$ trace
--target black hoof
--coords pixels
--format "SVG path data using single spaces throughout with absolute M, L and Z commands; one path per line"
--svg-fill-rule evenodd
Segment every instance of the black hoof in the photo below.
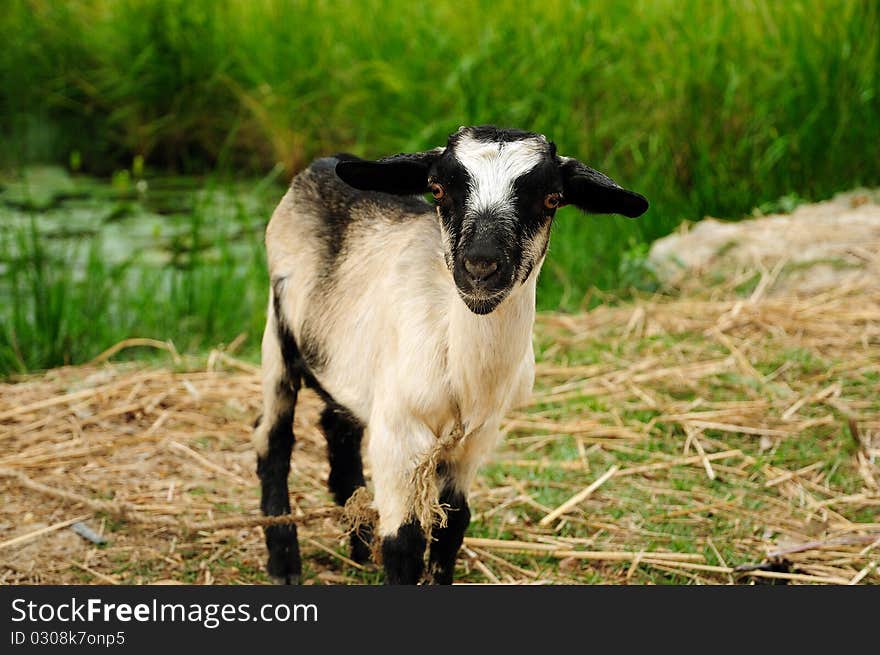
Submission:
M 269 555 L 267 566 L 267 572 L 272 581 L 278 584 L 298 584 L 301 576 L 301 562 L 298 544 L 296 525 L 283 525 L 266 527 L 266 542 Z
M 409 522 L 399 528 L 396 535 L 384 538 L 382 542 L 382 555 L 386 585 L 415 585 L 420 582 L 424 569 L 423 556 L 427 545 L 426 538 L 418 522 Z

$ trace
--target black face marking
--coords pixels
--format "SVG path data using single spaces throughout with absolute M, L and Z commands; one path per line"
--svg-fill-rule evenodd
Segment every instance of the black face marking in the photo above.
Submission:
M 442 193 L 435 193 L 436 207 L 445 234 L 444 259 L 463 301 L 475 314 L 492 312 L 517 284 L 527 280 L 546 252 L 548 227 L 558 204 L 571 204 L 586 212 L 617 213 L 636 218 L 648 209 L 647 200 L 639 194 L 622 188 L 610 178 L 572 158 L 558 156 L 555 144 L 539 134 L 520 130 L 484 125 L 461 128 L 447 139 L 446 148 L 410 154 L 399 154 L 373 162 L 358 160 L 349 155 L 337 163 L 336 171 L 348 185 L 402 195 L 424 193 L 434 184 L 442 185 Z M 543 202 L 549 194 L 559 195 L 559 201 Z
M 420 580 L 424 570 L 424 555 L 427 543 L 426 538 L 420 525 L 416 522 L 409 522 L 402 525 L 394 536 L 384 538 L 382 544 L 382 553 L 386 584 L 393 585 L 407 584 L 412 585 L 417 584 Z
M 444 258 L 463 300 L 475 314 L 485 314 L 494 310 L 516 284 L 525 281 L 546 252 L 546 229 L 555 212 L 544 205 L 547 194 L 562 192 L 562 183 L 555 145 L 534 133 L 491 126 L 480 126 L 473 128 L 465 128 L 450 137 L 444 154 L 431 167 L 429 180 L 442 184 L 445 194 L 435 204 L 449 244 Z M 505 144 L 528 140 L 534 153 L 535 166 L 512 181 L 512 191 L 509 204 L 501 207 L 486 207 L 474 212 L 472 197 L 476 183 L 470 170 L 459 160 L 458 149 L 470 147 L 473 142 Z
M 546 207 L 545 202 L 547 195 L 562 192 L 562 181 L 554 158 L 542 162 L 531 171 L 518 179 L 514 184 L 517 214 L 521 218 L 517 223 L 517 243 L 521 248 L 519 252 L 519 267 L 517 271 L 517 279 L 523 281 L 528 278 L 534 267 L 544 258 L 549 242 L 549 228 L 555 216 L 556 209 Z

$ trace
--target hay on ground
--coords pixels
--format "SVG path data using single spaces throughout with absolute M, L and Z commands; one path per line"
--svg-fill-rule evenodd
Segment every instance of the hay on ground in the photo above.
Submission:
M 601 581 L 619 583 L 667 580 L 701 582 L 880 583 L 880 471 L 880 289 L 864 280 L 807 297 L 766 294 L 772 279 L 744 294 L 733 279 L 704 291 L 694 288 L 576 315 L 541 314 L 535 331 L 541 351 L 533 403 L 512 412 L 506 423 L 507 438 L 474 489 L 472 534 L 459 559 L 460 579 L 512 583 Z M 256 366 L 215 351 L 206 364 L 184 359 L 172 368 L 106 363 L 57 369 L 0 385 L 0 583 L 263 582 L 264 547 L 250 426 L 259 410 L 260 388 Z M 352 566 L 345 556 L 346 526 L 326 490 L 327 468 L 324 440 L 318 429 L 319 398 L 303 391 L 295 420 L 296 443 L 291 476 L 292 519 L 299 524 L 307 582 L 345 583 L 378 581 L 377 574 Z M 102 548 L 76 535 L 68 526 L 82 520 L 110 542 Z

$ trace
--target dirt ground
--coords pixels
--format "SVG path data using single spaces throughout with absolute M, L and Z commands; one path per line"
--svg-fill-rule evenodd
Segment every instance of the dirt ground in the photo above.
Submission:
M 821 289 L 792 283 L 806 268 L 787 255 L 733 258 L 722 273 L 704 257 L 683 275 L 671 276 L 661 294 L 607 305 L 578 316 L 542 314 L 536 326 L 538 377 L 533 401 L 507 418 L 504 443 L 484 469 L 471 498 L 473 521 L 458 563 L 457 580 L 475 583 L 857 583 L 880 584 L 880 242 L 875 231 L 861 235 L 844 268 L 848 275 Z M 260 398 L 257 368 L 226 348 L 201 358 L 181 358 L 173 352 L 158 364 L 98 362 L 0 384 L 0 584 L 266 583 L 255 459 L 248 440 Z M 305 391 L 296 414 L 290 497 L 299 526 L 306 584 L 381 582 L 375 566 L 359 566 L 346 558 L 344 525 L 326 490 L 327 464 L 317 421 L 320 400 Z M 82 522 L 107 541 L 97 545 L 70 528 Z M 714 260 L 735 250 L 727 237 L 719 241 Z M 870 198 L 852 209 L 876 208 Z

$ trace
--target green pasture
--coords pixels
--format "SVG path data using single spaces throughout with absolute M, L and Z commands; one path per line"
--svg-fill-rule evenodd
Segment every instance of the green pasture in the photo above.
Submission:
M 596 302 L 595 289 L 621 294 L 631 287 L 650 289 L 656 283 L 643 259 L 649 243 L 683 221 L 710 215 L 733 218 L 828 197 L 842 189 L 880 184 L 880 7 L 874 2 L 706 2 L 652 1 L 411 3 L 400 0 L 341 2 L 162 0 L 5 1 L 0 21 L 0 375 L 90 359 L 116 340 L 134 335 L 173 340 L 179 349 L 202 349 L 247 332 L 246 348 L 256 347 L 265 301 L 265 275 L 260 232 L 289 177 L 317 156 L 343 150 L 369 156 L 434 147 L 461 124 L 493 123 L 545 132 L 566 155 L 576 156 L 647 196 L 653 207 L 640 220 L 560 212 L 539 292 L 539 307 L 577 312 Z

